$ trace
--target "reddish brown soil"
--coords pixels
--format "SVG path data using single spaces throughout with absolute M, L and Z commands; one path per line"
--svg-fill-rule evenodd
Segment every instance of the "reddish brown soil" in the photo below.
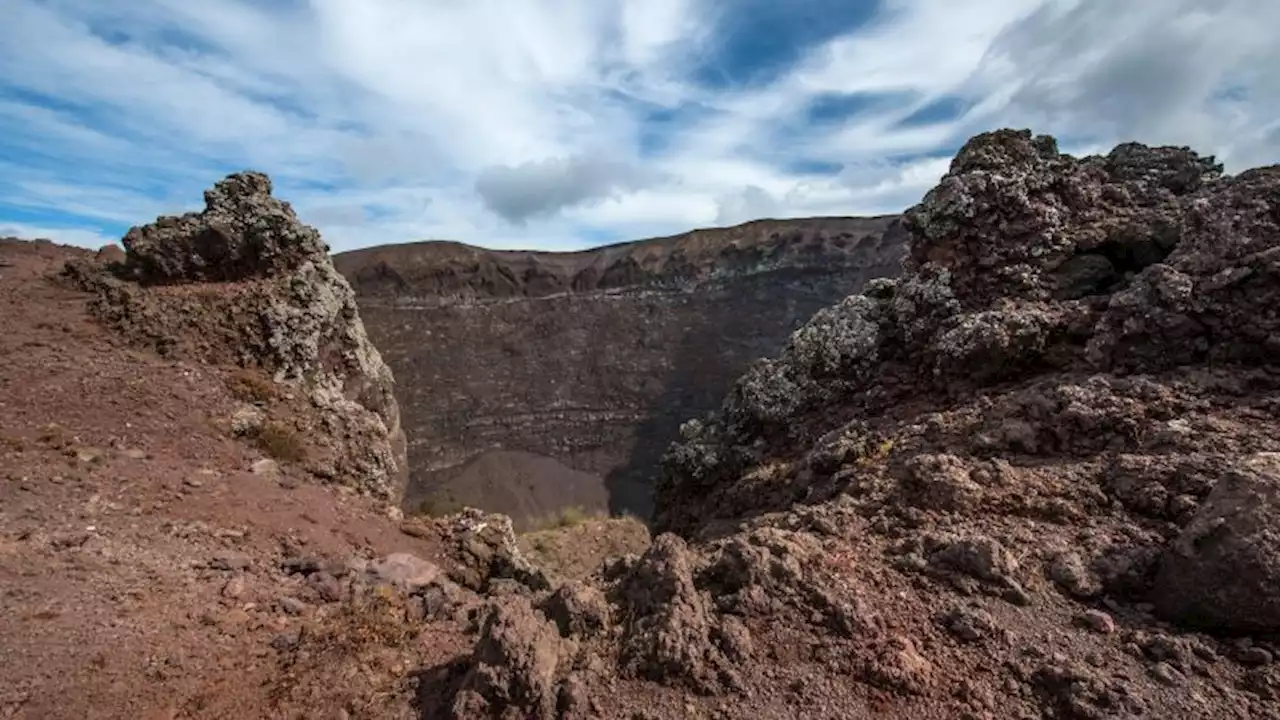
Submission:
M 261 453 L 218 429 L 236 408 L 227 384 L 228 370 L 163 358 L 119 344 L 86 313 L 87 296 L 56 282 L 56 272 L 79 251 L 45 243 L 0 242 L 0 649 L 0 718 L 337 717 L 342 707 L 305 702 L 312 696 L 333 697 L 333 680 L 318 673 L 294 682 L 271 642 L 292 629 L 334 610 L 313 587 L 280 569 L 283 558 L 302 555 L 344 559 L 403 551 L 438 559 L 438 542 L 428 533 L 404 534 L 398 522 L 365 497 L 308 482 L 285 462 L 279 478 L 249 471 Z M 422 654 L 448 658 L 464 642 L 443 623 L 420 638 Z

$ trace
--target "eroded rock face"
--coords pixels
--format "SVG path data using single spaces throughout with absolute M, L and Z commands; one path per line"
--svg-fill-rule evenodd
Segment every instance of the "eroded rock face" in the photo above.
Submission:
M 93 307 L 100 317 L 130 339 L 150 343 L 162 352 L 191 355 L 208 362 L 263 370 L 277 383 L 298 388 L 318 415 L 317 425 L 299 430 L 324 446 L 312 463 L 314 473 L 390 500 L 399 501 L 408 478 L 405 440 L 391 372 L 367 337 L 349 284 L 334 268 L 319 232 L 299 221 L 289 204 L 273 197 L 270 179 L 262 173 L 247 172 L 230 175 L 205 193 L 206 209 L 133 228 L 124 236 L 125 259 L 104 266 L 80 262 L 68 265 L 68 275 L 99 295 Z
M 867 279 L 897 274 L 905 247 L 897 217 L 762 221 L 570 253 L 495 251 L 442 242 L 405 244 L 339 254 L 334 261 L 357 290 L 361 311 L 372 338 L 396 373 L 414 472 L 408 511 L 450 500 L 512 515 L 518 525 L 568 504 L 596 508 L 599 496 L 606 495 L 608 509 L 648 516 L 652 508 L 652 470 L 683 422 L 715 408 L 731 384 L 755 358 L 776 354 L 789 335 L 816 311 L 860 289 Z M 533 487 L 502 480 L 482 498 L 464 485 L 475 485 L 475 464 L 484 449 L 498 447 L 530 457 L 524 472 L 514 467 L 510 475 L 527 476 Z M 548 457 L 597 480 L 594 487 L 556 482 L 537 469 Z
M 731 497 L 736 480 L 771 456 L 793 454 L 831 428 L 833 417 L 871 419 L 912 398 L 953 396 L 992 384 L 1088 368 L 1101 373 L 1156 371 L 1208 361 L 1264 365 L 1273 330 L 1274 293 L 1280 291 L 1267 250 L 1278 243 L 1274 214 L 1277 171 L 1261 169 L 1222 179 L 1221 166 L 1186 149 L 1123 144 L 1105 156 L 1078 158 L 1060 154 L 1053 139 L 1004 129 L 976 137 L 960 151 L 940 184 L 904 215 L 911 237 L 904 275 L 821 312 L 796 333 L 779 357 L 758 362 L 735 386 L 719 411 L 682 428 L 683 439 L 669 450 L 658 490 L 658 528 L 689 532 L 723 509 L 739 514 L 751 498 Z M 754 493 L 761 505 L 778 507 L 792 498 Z
M 449 532 L 458 560 L 453 579 L 465 587 L 479 592 L 490 591 L 495 583 L 505 581 L 516 583 L 524 591 L 544 590 L 550 585 L 544 572 L 528 561 L 520 551 L 510 517 L 498 514 L 487 514 L 473 508 L 468 508 L 449 519 Z
M 751 365 L 714 413 L 685 424 L 664 460 L 656 496 L 656 539 L 647 554 L 611 562 L 587 584 L 533 607 L 575 645 L 553 675 L 576 700 L 647 696 L 716 699 L 694 709 L 729 708 L 756 717 L 833 716 L 872 717 L 1274 716 L 1277 557 L 1280 379 L 1273 339 L 1280 274 L 1280 171 L 1268 167 L 1225 178 L 1216 162 L 1185 149 L 1121 145 L 1106 156 L 1076 158 L 1060 154 L 1053 139 L 1003 130 L 972 138 L 935 189 L 905 215 L 910 235 L 906 272 L 814 314 L 779 354 Z M 697 714 L 681 704 L 663 706 L 658 718 Z M 532 703 L 516 711 L 551 718 Z

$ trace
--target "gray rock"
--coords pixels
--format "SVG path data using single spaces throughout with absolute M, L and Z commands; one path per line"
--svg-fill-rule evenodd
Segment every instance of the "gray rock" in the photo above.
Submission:
M 391 585 L 403 591 L 412 592 L 443 579 L 443 571 L 435 564 L 408 553 L 393 553 L 370 565 L 367 571 L 375 581 Z
M 336 602 L 342 599 L 343 595 L 343 588 L 340 582 L 331 573 L 321 571 L 311 574 L 308 578 L 308 583 L 322 599 L 328 602 Z
M 1009 579 L 1018 569 L 1018 562 L 998 541 L 986 536 L 965 537 L 948 542 L 929 556 L 929 562 L 932 566 L 956 571 L 980 580 L 994 582 Z
M 1100 634 L 1111 634 L 1116 630 L 1114 619 L 1108 614 L 1104 612 L 1096 610 L 1088 610 L 1077 617 L 1077 623 L 1082 626 Z
M 300 627 L 292 627 L 274 636 L 271 642 L 271 646 L 275 649 L 282 652 L 288 651 L 294 649 L 300 644 L 302 633 Z
M 1055 557 L 1048 567 L 1047 572 L 1051 580 L 1072 596 L 1081 599 L 1088 599 L 1097 596 L 1102 590 L 1102 582 L 1090 568 L 1082 556 L 1074 552 L 1064 552 Z
M 945 614 L 941 619 L 944 626 L 950 632 L 958 638 L 967 642 L 973 642 L 983 639 L 996 630 L 996 625 L 990 614 L 979 608 L 957 607 Z
M 1239 651 L 1237 658 L 1242 664 L 1254 666 L 1258 666 L 1269 665 L 1273 660 L 1273 656 L 1271 652 L 1264 648 L 1256 646 L 1250 646 Z
M 1223 631 L 1250 632 L 1280 632 L 1280 551 L 1280 453 L 1259 453 L 1251 456 L 1220 479 L 1189 524 L 1164 553 L 1151 596 L 1158 615 L 1189 627 L 1203 627 Z
M 279 601 L 282 610 L 287 614 L 296 616 L 304 614 L 310 606 L 306 603 L 296 598 L 290 597 L 284 597 Z

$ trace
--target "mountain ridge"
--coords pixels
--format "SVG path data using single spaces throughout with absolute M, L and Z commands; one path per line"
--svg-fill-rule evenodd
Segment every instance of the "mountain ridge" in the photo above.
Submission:
M 730 272 L 748 274 L 782 268 L 811 268 L 811 260 L 849 257 L 869 239 L 895 236 L 899 219 L 896 214 L 865 217 L 819 217 L 778 220 L 761 219 L 722 228 L 701 228 L 674 235 L 648 238 L 571 251 L 520 250 L 495 250 L 450 240 L 431 240 L 383 245 L 334 254 L 334 263 L 361 295 L 367 298 L 440 296 L 485 299 L 512 297 L 542 297 L 564 292 L 581 292 L 707 282 Z

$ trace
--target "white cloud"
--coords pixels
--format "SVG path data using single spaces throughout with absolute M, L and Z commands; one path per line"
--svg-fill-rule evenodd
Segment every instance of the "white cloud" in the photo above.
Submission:
M 32 240 L 39 239 L 53 240 L 60 243 L 96 249 L 108 244 L 118 244 L 118 238 L 82 228 L 62 226 L 52 227 L 33 224 L 0 222 L 0 237 L 14 237 Z
M 754 25 L 744 0 L 314 0 L 303 3 L 166 0 L 8 0 L 0 28 L 0 225 L 52 233 L 96 245 L 131 224 L 198 205 L 201 190 L 227 172 L 250 167 L 267 171 L 305 219 L 320 227 L 335 249 L 435 237 L 495 246 L 564 248 L 769 216 L 882 213 L 902 210 L 938 180 L 954 150 L 971 134 L 1007 124 L 1058 134 L 1066 146 L 1104 149 L 1121 140 L 1184 144 L 1219 155 L 1233 168 L 1280 160 L 1280 52 L 1269 31 L 1280 23 L 1280 5 L 1252 0 L 1172 0 L 1142 4 L 1086 0 L 887 0 L 868 22 L 846 28 L 812 27 L 798 59 L 762 84 L 713 86 L 698 78 L 707 67 L 725 70 L 725 34 L 780 31 Z M 841 0 L 806 0 L 817 20 L 835 16 Z
M 640 166 L 611 160 L 603 155 L 580 154 L 572 157 L 522 163 L 516 166 L 494 166 L 481 170 L 476 179 L 476 191 L 489 209 L 515 224 L 523 224 L 530 218 L 554 213 L 568 207 L 634 190 L 659 180 L 659 175 Z

